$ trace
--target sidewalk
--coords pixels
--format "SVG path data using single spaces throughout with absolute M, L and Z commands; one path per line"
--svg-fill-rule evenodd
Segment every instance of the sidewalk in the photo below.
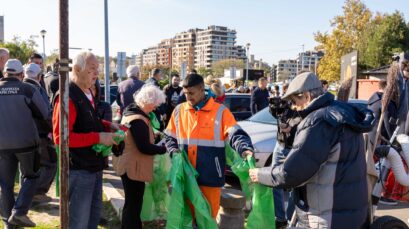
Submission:
M 104 171 L 104 192 L 108 199 L 110 200 L 113 207 L 117 213 L 119 215 L 122 210 L 122 208 L 124 201 L 124 193 L 122 183 L 120 177 L 117 176 L 113 170 L 112 172 L 112 167 L 110 164 L 110 169 Z M 380 205 L 376 214 L 378 216 L 390 215 L 398 218 L 405 222 L 409 227 L 409 221 L 408 223 L 409 215 L 409 203 L 399 202 L 398 206 L 392 206 Z M 226 184 L 230 186 L 237 187 L 234 183 L 232 184 Z M 144 228 L 159 228 L 157 227 L 148 227 L 144 226 Z M 229 180 L 234 180 L 233 178 Z

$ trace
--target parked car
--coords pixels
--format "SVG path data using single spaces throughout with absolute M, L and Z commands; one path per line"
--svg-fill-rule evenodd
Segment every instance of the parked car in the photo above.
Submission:
M 277 129 L 277 120 L 270 113 L 268 107 L 258 112 L 252 116 L 248 119 L 243 121 L 239 121 L 238 124 L 243 130 L 247 132 L 251 139 L 255 152 L 256 166 L 261 167 L 270 166 L 272 161 L 272 153 L 274 149 L 276 143 Z M 231 167 L 226 167 L 226 176 L 234 176 L 230 168 Z
M 263 167 L 270 166 L 272 161 L 272 154 L 276 143 L 277 131 L 277 120 L 270 113 L 268 107 L 267 107 L 253 115 L 247 120 L 238 122 L 242 129 L 246 131 L 249 135 L 253 144 L 255 151 L 256 167 Z M 361 108 L 367 108 L 367 100 L 349 99 L 348 103 L 350 103 Z M 233 174 L 228 166 L 226 169 L 226 175 L 230 176 Z
M 251 116 L 250 103 L 250 94 L 238 93 L 226 93 L 226 97 L 224 103 L 224 104 L 232 113 L 237 121 L 244 120 L 245 120 Z

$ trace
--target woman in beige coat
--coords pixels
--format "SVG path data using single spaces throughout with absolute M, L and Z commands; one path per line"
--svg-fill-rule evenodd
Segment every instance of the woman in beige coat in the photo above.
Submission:
M 153 85 L 146 85 L 139 91 L 135 93 L 134 98 L 135 103 L 129 105 L 125 110 L 123 114 L 122 124 L 126 124 L 130 125 L 130 129 L 126 132 L 125 139 L 125 147 L 122 155 L 114 159 L 114 166 L 117 174 L 121 176 L 125 194 L 125 202 L 122 213 L 122 228 L 138 229 L 143 227 L 140 216 L 142 207 L 145 183 L 152 181 L 153 173 L 153 155 L 166 153 L 166 148 L 163 146 L 158 146 L 154 144 L 154 134 L 149 119 L 148 114 L 161 104 L 165 102 L 165 94 L 157 87 Z

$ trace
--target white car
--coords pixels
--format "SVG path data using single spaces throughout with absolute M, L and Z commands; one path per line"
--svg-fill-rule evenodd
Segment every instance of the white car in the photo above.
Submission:
M 251 139 L 255 152 L 256 166 L 261 167 L 270 166 L 272 159 L 272 154 L 276 143 L 277 131 L 277 120 L 270 113 L 268 107 L 267 107 L 252 116 L 247 120 L 238 122 L 242 129 L 247 132 Z

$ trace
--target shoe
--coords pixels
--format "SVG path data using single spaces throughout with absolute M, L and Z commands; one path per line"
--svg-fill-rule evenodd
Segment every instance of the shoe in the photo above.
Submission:
M 8 223 L 14 225 L 24 227 L 34 227 L 37 225 L 27 217 L 27 215 L 18 216 L 13 213 L 8 220 Z
M 276 220 L 276 228 L 278 229 L 285 228 L 287 225 L 287 221 L 280 221 Z
M 381 197 L 379 201 L 379 203 L 386 205 L 392 206 L 396 206 L 398 203 L 398 202 L 392 199 L 387 198 L 383 197 Z
M 34 202 L 32 203 L 42 203 L 51 202 L 52 200 L 52 198 L 44 194 L 38 194 L 40 195 L 36 195 L 34 196 L 32 201 Z

